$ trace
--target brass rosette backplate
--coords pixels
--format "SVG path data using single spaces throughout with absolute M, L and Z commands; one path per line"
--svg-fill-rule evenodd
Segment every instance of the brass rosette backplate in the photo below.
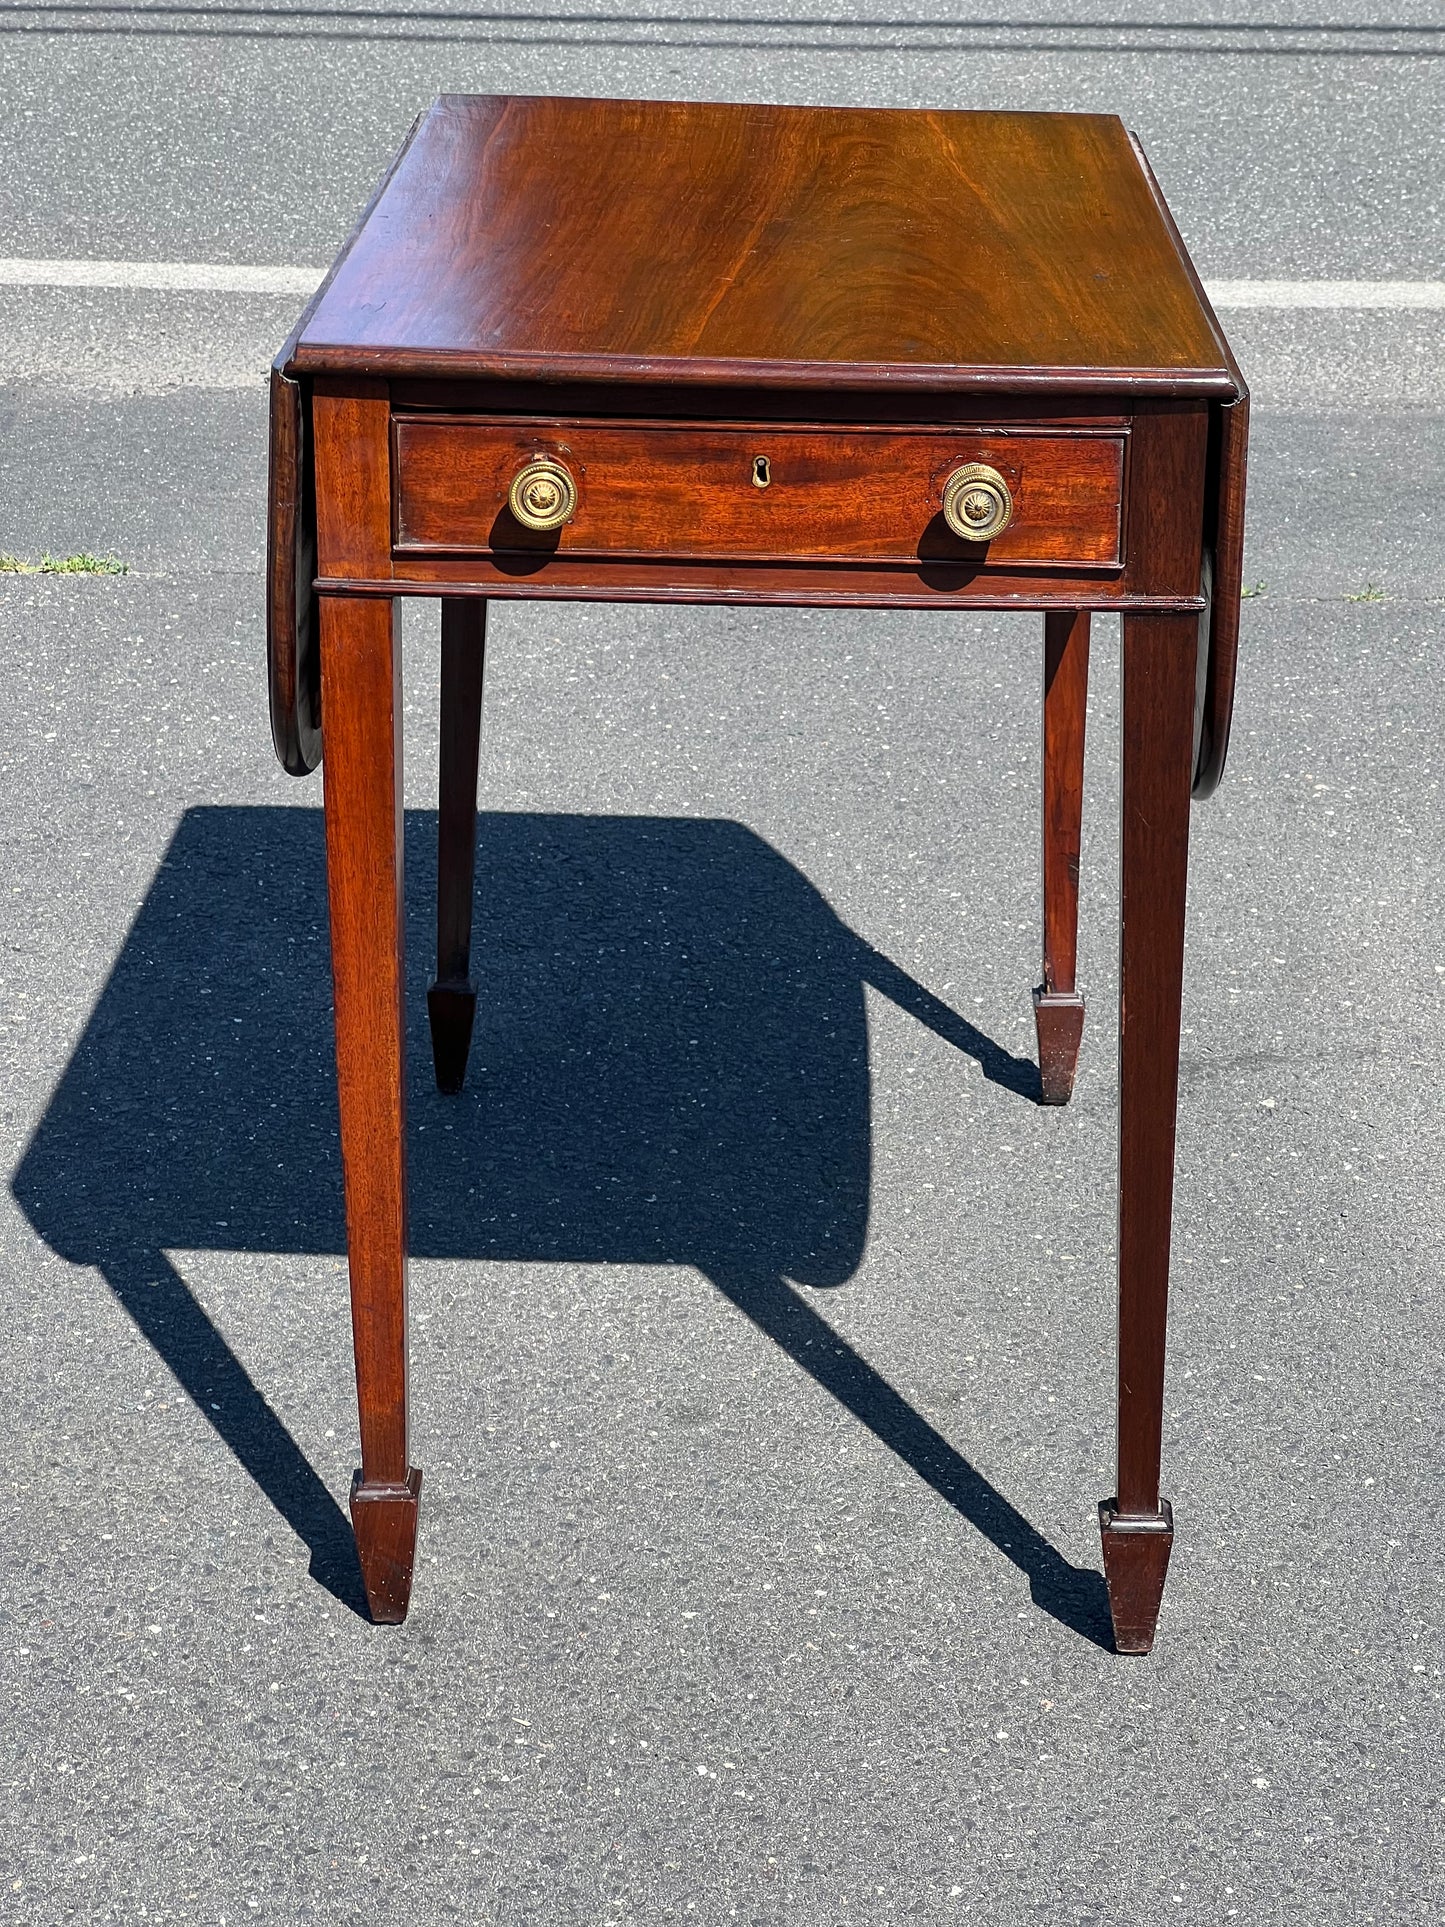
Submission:
M 564 526 L 575 514 L 578 498 L 576 483 L 567 468 L 553 457 L 535 456 L 517 473 L 510 486 L 508 501 L 511 514 L 523 527 L 539 532 L 554 531 Z
M 988 542 L 1004 531 L 1012 520 L 1014 508 L 1012 495 L 1003 476 L 990 465 L 970 462 L 949 475 L 943 491 L 943 515 L 948 526 L 958 536 L 974 542 Z

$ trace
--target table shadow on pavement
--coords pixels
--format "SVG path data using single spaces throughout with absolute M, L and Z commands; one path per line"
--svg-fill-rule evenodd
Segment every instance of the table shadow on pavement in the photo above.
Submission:
M 864 985 L 872 985 L 1025 1102 L 1038 1100 L 1036 1067 L 1005 1052 L 847 927 L 797 868 L 739 823 L 718 820 L 491 813 L 480 818 L 473 970 L 481 992 L 466 1092 L 444 1099 L 433 1089 L 422 993 L 434 941 L 435 813 L 407 813 L 411 1252 L 422 1258 L 691 1265 L 1027 1575 L 1036 1604 L 1080 1635 L 1107 1648 L 1110 1624 L 1100 1575 L 1075 1568 L 818 1313 L 810 1289 L 843 1286 L 863 1257 L 872 1154 Z M 14 1194 L 40 1235 L 67 1259 L 96 1267 L 175 1377 L 310 1552 L 312 1576 L 352 1609 L 365 1613 L 349 1522 L 276 1412 L 166 1255 L 172 1249 L 340 1253 L 345 1249 L 332 1045 L 322 814 L 306 808 L 203 807 L 185 813 L 77 1048 L 14 1176 Z

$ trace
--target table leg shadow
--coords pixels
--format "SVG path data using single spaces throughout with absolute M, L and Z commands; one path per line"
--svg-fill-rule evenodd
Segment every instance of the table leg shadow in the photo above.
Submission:
M 481 991 L 470 1097 L 442 1098 L 433 1088 L 423 995 L 435 874 L 435 814 L 416 811 L 407 820 L 412 1253 L 424 1258 L 691 1264 L 1027 1576 L 1038 1607 L 1104 1648 L 1110 1625 L 1100 1575 L 1076 1569 L 812 1308 L 800 1287 L 843 1285 L 862 1257 L 872 1175 L 864 984 L 871 984 L 978 1063 L 985 1076 L 1026 1101 L 1038 1101 L 1036 1066 L 1012 1056 L 850 930 L 792 865 L 737 823 L 496 813 L 481 821 L 476 965 Z M 177 1381 L 310 1552 L 312 1577 L 355 1612 L 366 1610 L 346 1516 L 167 1251 L 344 1252 L 320 811 L 237 807 L 187 811 L 12 1186 L 39 1235 L 72 1261 L 95 1265 Z M 338 1369 L 350 1346 L 338 1319 Z
M 96 1263 L 115 1297 L 213 1430 L 310 1553 L 310 1577 L 358 1617 L 369 1617 L 351 1522 L 230 1345 L 163 1251 L 111 1250 Z

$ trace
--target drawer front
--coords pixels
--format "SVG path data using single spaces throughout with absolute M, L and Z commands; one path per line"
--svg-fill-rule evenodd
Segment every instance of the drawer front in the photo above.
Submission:
M 394 540 L 397 555 L 533 554 L 751 561 L 842 560 L 915 564 L 921 561 L 1112 568 L 1122 565 L 1121 512 L 1125 434 L 939 429 L 793 428 L 400 415 L 393 418 Z M 986 464 L 1002 475 L 1013 498 L 1013 520 L 987 545 L 957 537 L 943 517 L 943 492 L 951 474 L 970 463 Z M 576 511 L 559 532 L 535 533 L 518 524 L 507 504 L 517 472 L 538 455 L 563 463 L 576 484 Z

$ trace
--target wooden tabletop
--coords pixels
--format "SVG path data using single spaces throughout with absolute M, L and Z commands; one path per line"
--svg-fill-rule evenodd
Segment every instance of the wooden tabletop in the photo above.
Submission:
M 1142 156 L 1116 117 L 443 95 L 421 119 L 301 328 L 288 365 L 294 372 L 805 385 L 1055 388 L 1230 397 L 1239 392 L 1232 361 Z

